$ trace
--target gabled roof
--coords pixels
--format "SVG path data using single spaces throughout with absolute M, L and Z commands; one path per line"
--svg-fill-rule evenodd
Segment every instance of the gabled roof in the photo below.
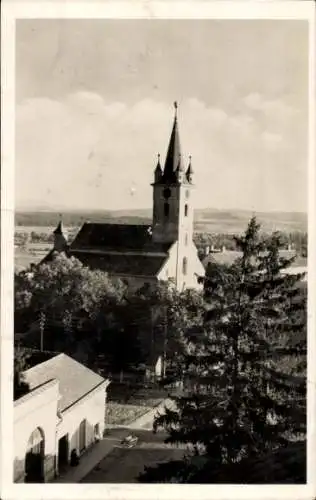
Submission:
M 146 255 L 138 254 L 130 255 L 122 253 L 112 254 L 94 254 L 87 252 L 74 251 L 73 256 L 79 259 L 83 264 L 91 269 L 98 269 L 109 273 L 110 274 L 117 275 L 153 277 L 157 275 L 167 257 L 167 254 L 157 255 Z
M 222 252 L 212 252 L 207 255 L 202 261 L 204 266 L 205 266 L 206 268 L 209 263 L 213 263 L 231 265 L 236 259 L 241 257 L 242 253 L 238 251 L 224 251 Z
M 130 251 L 137 250 L 167 253 L 170 244 L 162 244 L 154 242 L 151 235 L 151 225 L 145 225 L 114 224 L 104 223 L 84 223 L 76 237 L 70 246 L 71 253 L 78 250 L 98 249 L 104 251 L 108 250 L 121 251 Z
M 168 251 L 173 243 L 160 243 L 152 240 L 151 230 L 151 226 L 145 225 L 109 224 L 107 223 L 85 223 L 80 230 L 72 244 L 68 247 L 64 253 L 69 257 L 73 256 L 82 262 L 82 264 L 92 269 L 99 269 L 114 275 L 141 276 L 151 277 L 156 276 L 168 256 Z M 40 263 L 51 262 L 58 253 L 53 250 L 51 250 Z
M 64 411 L 104 382 L 106 380 L 99 375 L 65 354 L 62 353 L 42 363 L 36 365 L 24 372 L 26 382 L 29 384 L 31 390 L 35 389 L 41 385 L 51 380 L 55 379 L 59 381 L 59 390 L 61 397 L 59 404 L 59 410 Z

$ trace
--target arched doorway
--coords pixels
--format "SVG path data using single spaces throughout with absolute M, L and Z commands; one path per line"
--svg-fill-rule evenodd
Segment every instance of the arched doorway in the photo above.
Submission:
M 43 431 L 39 427 L 32 432 L 28 442 L 25 460 L 25 482 L 30 483 L 40 483 L 44 481 L 44 462 L 45 444 L 44 435 Z

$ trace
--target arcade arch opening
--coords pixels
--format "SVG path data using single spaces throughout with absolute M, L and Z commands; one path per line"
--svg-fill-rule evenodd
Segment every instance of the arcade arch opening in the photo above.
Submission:
M 43 431 L 38 427 L 32 433 L 28 441 L 27 449 L 25 459 L 25 483 L 37 483 L 44 482 L 44 467 L 45 445 L 45 440 Z

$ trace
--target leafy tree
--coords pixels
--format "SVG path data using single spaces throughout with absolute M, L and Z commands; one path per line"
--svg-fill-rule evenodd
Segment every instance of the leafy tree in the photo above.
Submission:
M 27 383 L 24 379 L 23 373 L 28 367 L 27 361 L 28 357 L 27 353 L 24 349 L 17 345 L 14 350 L 14 401 L 25 395 L 29 391 L 29 387 Z
M 159 282 L 156 286 L 150 289 L 141 289 L 136 296 L 131 299 L 131 305 L 135 312 L 134 316 L 134 320 L 138 328 L 138 334 L 145 354 L 145 358 L 161 355 L 165 361 L 165 366 L 175 374 L 181 377 L 183 362 L 183 356 L 186 352 L 187 346 L 185 339 L 185 334 L 189 331 L 193 333 L 203 321 L 204 310 L 203 301 L 203 294 L 194 290 L 190 289 L 180 292 L 169 282 Z
M 51 262 L 42 264 L 20 273 L 15 278 L 15 307 L 17 324 L 19 321 L 19 317 L 23 316 L 24 322 L 38 334 L 41 328 L 45 330 L 45 341 L 50 349 L 68 350 L 85 337 L 92 343 L 93 336 L 98 337 L 100 324 L 97 320 L 99 316 L 115 304 L 119 303 L 123 299 L 125 287 L 119 280 L 114 281 L 104 272 L 84 267 L 80 261 L 74 258 L 68 258 L 62 254 L 56 256 Z
M 207 473 L 209 482 L 216 482 L 224 467 L 234 467 L 244 459 L 251 459 L 265 453 L 269 453 L 306 434 L 305 378 L 297 376 L 293 367 L 299 356 L 302 363 L 306 358 L 306 343 L 304 336 L 306 319 L 305 302 L 300 283 L 301 277 L 280 272 L 292 264 L 292 259 L 280 258 L 280 238 L 277 233 L 267 240 L 261 237 L 257 220 L 252 218 L 244 235 L 235 239 L 237 248 L 241 250 L 241 257 L 230 266 L 213 273 L 210 280 L 206 282 L 208 305 L 204 324 L 193 336 L 189 330 L 186 335 L 186 341 L 189 348 L 185 358 L 187 389 L 186 394 L 175 399 L 176 409 L 167 409 L 155 418 L 154 428 L 164 427 L 168 432 L 167 443 L 186 443 L 191 450 L 184 461 L 146 471 L 141 480 L 192 482 L 202 468 Z M 299 332 L 301 341 L 298 345 L 294 340 Z M 294 361 L 290 368 L 288 360 Z

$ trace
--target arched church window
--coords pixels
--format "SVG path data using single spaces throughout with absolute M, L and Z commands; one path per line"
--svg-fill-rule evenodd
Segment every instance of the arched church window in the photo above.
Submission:
M 169 203 L 164 203 L 164 213 L 165 217 L 168 217 L 169 215 Z
M 183 275 L 186 275 L 187 273 L 187 259 L 185 256 L 183 259 L 182 265 L 182 269 Z
M 188 204 L 185 204 L 184 211 L 184 215 L 187 216 L 188 216 Z

